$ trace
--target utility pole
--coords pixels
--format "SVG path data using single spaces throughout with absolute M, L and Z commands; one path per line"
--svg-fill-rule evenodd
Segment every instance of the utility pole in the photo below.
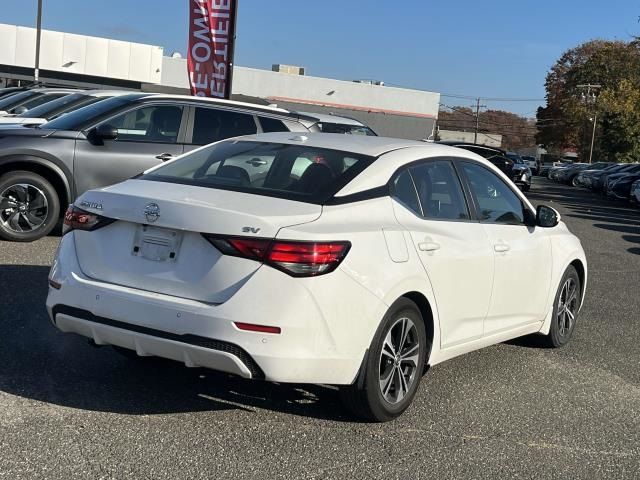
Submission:
M 39 82 L 39 75 L 40 53 L 41 32 L 42 12 L 42 0 L 38 0 L 37 19 L 36 46 L 35 57 L 34 80 L 36 84 Z
M 477 144 L 477 140 L 479 128 L 479 117 L 480 109 L 486 107 L 486 105 L 482 105 L 480 104 L 481 98 L 477 98 L 476 101 L 475 110 L 476 108 L 475 121 L 476 119 L 475 127 L 474 140 L 474 144 Z
M 595 107 L 597 100 L 597 96 L 595 92 L 603 86 L 599 84 L 593 84 L 589 83 L 587 84 L 576 85 L 578 88 L 587 90 L 586 95 L 583 92 L 581 96 L 586 105 L 592 104 Z M 592 162 L 593 152 L 594 146 L 596 129 L 597 121 L 597 108 L 594 108 L 593 121 L 591 141 L 590 147 L 589 160 L 589 164 L 593 163 Z

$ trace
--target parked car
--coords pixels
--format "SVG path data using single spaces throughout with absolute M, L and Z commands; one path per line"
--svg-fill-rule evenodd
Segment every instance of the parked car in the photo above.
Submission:
M 24 113 L 31 109 L 61 97 L 77 92 L 77 89 L 61 88 L 30 88 L 8 96 L 4 98 L 0 98 L 0 117 L 13 114 L 19 114 Z
M 630 193 L 630 201 L 633 203 L 640 204 L 640 180 L 633 182 Z
M 600 162 L 595 164 L 581 163 L 577 163 L 570 166 L 559 171 L 557 176 L 557 180 L 562 183 L 574 186 L 577 186 L 577 181 L 576 179 L 580 172 L 588 170 L 598 170 L 612 164 L 605 162 Z
M 573 166 L 573 163 L 567 163 L 569 162 L 565 163 L 558 163 L 558 164 L 551 167 L 547 172 L 547 178 L 548 178 L 555 181 L 558 177 L 559 173 L 563 170 L 572 166 Z
M 640 164 L 636 163 L 631 164 L 626 164 L 623 168 L 616 172 L 609 172 L 600 177 L 601 185 L 598 191 L 602 194 L 606 196 L 609 188 L 609 184 L 614 182 L 618 179 L 628 174 L 632 174 L 640 171 Z
M 452 146 L 474 152 L 486 159 L 498 168 L 514 182 L 522 191 L 526 192 L 530 190 L 532 176 L 531 171 L 527 165 L 520 159 L 509 158 L 506 151 L 493 147 L 454 141 L 440 141 L 439 144 Z
M 33 241 L 49 233 L 61 216 L 61 205 L 68 205 L 78 195 L 87 190 L 116 183 L 200 146 L 227 138 L 260 132 L 289 131 L 304 133 L 320 130 L 318 117 L 252 104 L 187 96 L 143 93 L 133 93 L 104 100 L 71 112 L 36 128 L 6 127 L 0 130 L 0 208 L 0 237 L 7 240 Z M 332 117 L 336 125 L 340 123 L 340 117 Z
M 523 160 L 529 167 L 533 175 L 538 175 L 539 173 L 540 166 L 539 162 L 534 156 L 522 155 L 521 157 Z
M 633 183 L 640 179 L 640 173 L 636 173 L 624 174 L 616 179 L 608 182 L 606 194 L 608 197 L 620 200 L 630 200 L 631 194 L 631 190 Z
M 576 176 L 572 180 L 571 184 L 576 187 L 590 187 L 590 183 L 591 181 L 590 176 L 605 170 L 606 169 L 615 167 L 618 164 L 607 162 L 597 162 L 599 163 L 592 164 L 589 168 L 580 170 Z
M 40 125 L 52 120 L 64 114 L 102 100 L 116 96 L 130 94 L 130 92 L 119 90 L 87 90 L 85 91 L 69 94 L 43 104 L 29 110 L 22 114 L 0 117 L 0 128 L 5 125 L 13 124 L 30 125 Z
M 603 186 L 603 178 L 607 175 L 621 172 L 628 168 L 629 168 L 629 164 L 617 164 L 612 167 L 604 169 L 602 171 L 594 173 L 589 176 L 589 188 L 595 192 L 601 191 Z
M 64 233 L 49 276 L 48 312 L 57 329 L 87 337 L 98 345 L 114 345 L 122 353 L 167 357 L 191 367 L 206 367 L 249 378 L 275 382 L 337 385 L 349 410 L 370 421 L 387 421 L 399 416 L 412 402 L 426 367 L 488 345 L 539 332 L 550 347 L 565 346 L 574 331 L 585 290 L 587 270 L 583 249 L 552 208 L 541 205 L 536 209 L 499 169 L 470 151 L 408 140 L 329 134 L 273 133 L 227 140 L 202 148 L 117 185 L 84 193 L 66 212 Z
M 28 89 L 28 87 L 5 87 L 0 89 L 0 99 L 2 99 L 14 94 Z

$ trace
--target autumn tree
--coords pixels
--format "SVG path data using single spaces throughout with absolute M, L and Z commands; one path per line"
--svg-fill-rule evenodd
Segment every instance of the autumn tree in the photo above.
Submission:
M 545 85 L 547 105 L 538 109 L 537 116 L 538 131 L 537 142 L 552 152 L 570 148 L 578 149 L 581 158 L 588 158 L 591 138 L 592 119 L 597 117 L 597 140 L 594 158 L 616 161 L 631 161 L 640 149 L 640 139 L 636 131 L 638 127 L 637 118 L 638 104 L 634 104 L 640 85 L 640 45 L 636 42 L 595 40 L 583 44 L 564 53 L 548 73 Z M 596 103 L 586 102 L 583 96 L 585 89 L 579 86 L 590 83 L 601 85 Z

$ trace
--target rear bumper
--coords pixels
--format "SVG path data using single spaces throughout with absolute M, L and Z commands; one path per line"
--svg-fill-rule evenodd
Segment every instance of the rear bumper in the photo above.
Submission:
M 189 367 L 206 367 L 250 378 L 281 382 L 304 383 L 349 384 L 353 382 L 381 316 L 387 306 L 338 269 L 327 276 L 315 278 L 315 288 L 311 289 L 304 279 L 295 279 L 271 268 L 260 268 L 244 286 L 224 304 L 214 305 L 97 281 L 84 276 L 78 264 L 72 233 L 63 237 L 50 277 L 60 288 L 50 287 L 47 302 L 47 308 L 53 324 L 63 332 L 75 333 L 92 339 L 99 345 L 115 345 L 134 350 L 143 356 L 152 355 L 180 361 Z M 281 327 L 281 334 L 249 332 L 237 328 L 233 321 Z M 328 304 L 327 299 L 348 299 L 338 304 L 334 301 Z M 360 335 L 352 335 L 355 329 Z

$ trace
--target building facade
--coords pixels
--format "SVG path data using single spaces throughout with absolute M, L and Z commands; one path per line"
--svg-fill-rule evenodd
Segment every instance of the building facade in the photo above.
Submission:
M 232 95 L 244 99 L 251 98 L 292 110 L 334 114 L 355 118 L 369 125 L 380 135 L 414 139 L 432 139 L 441 97 L 438 93 L 316 77 L 235 66 L 234 70 Z M 135 90 L 190 94 L 186 59 L 164 56 L 163 47 L 67 33 L 43 30 L 40 55 L 40 80 L 47 84 L 93 88 L 119 88 Z M 0 84 L 34 81 L 36 30 L 32 28 L 0 24 Z M 295 69 L 299 74 L 305 69 Z

